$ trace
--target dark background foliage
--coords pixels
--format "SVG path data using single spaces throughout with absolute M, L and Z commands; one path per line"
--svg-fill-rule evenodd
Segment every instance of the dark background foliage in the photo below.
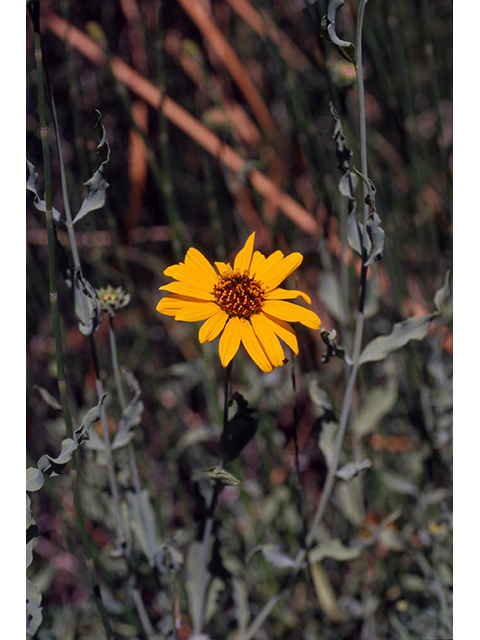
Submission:
M 299 288 L 308 292 L 326 330 L 336 329 L 342 344 L 350 346 L 359 275 L 349 250 L 341 260 L 342 234 L 340 223 L 346 205 L 339 192 L 330 102 L 338 110 L 353 157 L 350 164 L 359 167 L 357 103 L 351 65 L 319 33 L 326 2 L 251 2 L 252 15 L 264 37 L 247 24 L 234 0 L 200 3 L 231 45 L 271 114 L 273 133 L 256 110 L 253 93 L 235 81 L 211 31 L 203 34 L 179 1 L 78 2 L 42 2 L 43 45 L 56 103 L 71 207 L 76 212 L 86 194 L 83 184 L 98 168 L 95 109 L 100 110 L 112 154 L 104 175 L 109 183 L 105 206 L 82 219 L 75 227 L 85 275 L 94 286 L 123 286 L 131 295 L 131 304 L 115 316 L 120 362 L 134 372 L 141 386 L 144 411 L 134 441 L 143 483 L 148 488 L 161 540 L 180 532 L 175 543 L 186 556 L 203 517 L 198 471 L 215 463 L 220 425 L 223 373 L 214 344 L 198 345 L 196 326 L 172 322 L 155 311 L 164 270 L 194 245 L 210 259 L 226 259 L 235 254 L 253 229 L 261 250 L 301 251 L 305 257 L 299 272 Z M 402 513 L 357 560 L 324 559 L 321 580 L 328 597 L 323 601 L 306 575 L 302 577 L 273 613 L 259 638 L 447 638 L 451 621 L 451 364 L 452 348 L 451 315 L 448 309 L 434 324 L 423 342 L 413 342 L 380 363 L 366 363 L 360 375 L 354 418 L 345 443 L 345 461 L 367 455 L 374 463 L 360 482 L 338 492 L 322 526 L 324 538 L 367 539 L 372 528 L 397 509 Z M 390 331 L 393 323 L 434 310 L 433 298 L 452 266 L 452 3 L 446 0 L 380 1 L 367 3 L 363 38 L 369 168 L 386 237 L 383 260 L 373 267 L 365 341 Z M 216 573 L 224 586 L 208 630 L 212 638 L 224 638 L 278 590 L 283 573 L 259 554 L 249 556 L 256 545 L 276 544 L 293 557 L 299 548 L 301 532 L 292 449 L 293 399 L 287 367 L 264 377 L 242 354 L 235 359 L 234 384 L 261 413 L 258 433 L 232 468 L 242 485 L 226 490 L 218 507 Z M 67 638 L 65 629 L 75 628 L 78 638 L 101 637 L 76 536 L 68 477 L 51 478 L 31 499 L 40 534 L 35 543 L 31 579 L 42 587 L 45 637 Z M 58 397 L 48 291 L 47 241 L 42 215 L 27 203 L 27 453 L 30 466 L 44 454 L 57 455 L 64 432 L 61 414 L 46 403 L 37 386 Z M 294 211 L 289 215 L 197 141 L 116 80 L 108 66 L 81 53 L 74 40 L 60 38 L 51 25 L 52 15 L 63 17 L 111 55 L 119 57 L 222 139 L 309 212 L 315 231 L 309 234 Z M 318 501 L 327 468 L 317 439 L 337 417 L 344 391 L 346 365 L 338 359 L 322 364 L 323 342 L 300 327 L 297 366 L 301 476 L 307 522 Z M 112 523 L 105 469 L 90 451 L 84 453 L 80 470 L 90 530 L 104 564 L 104 578 L 117 602 L 121 602 L 121 568 L 110 558 Z M 68 388 L 74 415 L 82 415 L 96 403 L 95 378 L 87 343 L 78 328 L 65 283 L 58 281 Z M 32 26 L 27 19 L 27 155 L 43 181 Z M 106 392 L 114 399 L 106 319 L 95 335 Z M 141 565 L 138 578 L 153 621 L 161 628 L 162 612 L 152 575 Z M 337 16 L 337 33 L 353 41 L 357 4 L 348 0 Z M 175 577 L 183 628 L 190 626 L 185 582 Z M 58 160 L 52 152 L 54 207 L 63 210 Z M 136 623 L 116 612 L 118 637 L 137 637 Z M 120 412 L 113 399 L 109 405 L 110 428 L 115 433 Z M 121 486 L 129 489 L 121 454 L 116 464 Z M 145 147 L 132 125 L 135 118 L 145 127 Z M 57 235 L 71 261 L 66 233 L 60 224 Z M 274 33 L 287 35 L 290 50 L 279 46 Z M 242 601 L 237 581 L 243 581 L 247 595 Z

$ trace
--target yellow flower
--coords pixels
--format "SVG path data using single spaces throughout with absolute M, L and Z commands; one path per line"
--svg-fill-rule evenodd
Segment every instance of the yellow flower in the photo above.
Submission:
M 280 251 L 275 252 L 267 258 L 258 251 L 253 251 L 255 233 L 252 233 L 234 260 L 233 269 L 230 263 L 215 262 L 215 269 L 195 247 L 188 250 L 184 262 L 169 267 L 163 272 L 177 281 L 159 288 L 168 292 L 155 308 L 161 313 L 172 316 L 177 320 L 192 321 L 206 320 L 198 332 L 201 344 L 213 340 L 222 332 L 219 343 L 219 354 L 223 367 L 227 366 L 238 350 L 241 342 L 258 366 L 267 373 L 284 364 L 285 356 L 278 337 L 298 355 L 298 345 L 295 332 L 287 322 L 300 322 L 311 329 L 318 329 L 321 323 L 319 317 L 312 311 L 287 301 L 300 296 L 310 305 L 311 299 L 302 292 L 282 289 L 277 286 L 301 264 L 303 257 L 299 252 L 286 256 Z

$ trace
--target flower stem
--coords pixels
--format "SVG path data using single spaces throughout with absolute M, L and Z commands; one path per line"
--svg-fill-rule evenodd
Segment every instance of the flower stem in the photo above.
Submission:
M 199 587 L 201 590 L 201 598 L 198 617 L 194 620 L 194 626 L 193 635 L 200 634 L 202 630 L 205 611 L 205 605 L 208 585 L 207 582 L 207 567 L 209 556 L 209 542 L 213 527 L 215 510 L 217 505 L 219 496 L 224 486 L 218 480 L 213 487 L 213 491 L 206 519 L 204 525 L 201 554 L 202 560 L 202 564 L 200 572 Z M 224 431 L 227 425 L 228 417 L 228 405 L 230 393 L 231 373 L 233 362 L 233 358 L 225 369 L 223 428 Z M 222 467 L 223 461 L 221 457 L 218 466 Z

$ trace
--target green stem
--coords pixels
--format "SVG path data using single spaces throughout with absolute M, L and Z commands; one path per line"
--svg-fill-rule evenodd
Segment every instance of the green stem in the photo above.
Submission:
M 202 630 L 205 611 L 205 605 L 208 585 L 207 582 L 207 568 L 209 557 L 209 544 L 214 522 L 214 515 L 219 496 L 224 486 L 220 482 L 216 482 L 213 488 L 213 492 L 204 527 L 201 552 L 202 562 L 200 573 L 199 583 L 201 591 L 201 597 L 198 617 L 194 620 L 194 626 L 193 635 L 200 634 Z M 223 430 L 226 429 L 228 418 L 228 405 L 230 393 L 231 372 L 233 363 L 233 358 L 225 369 L 225 382 L 224 391 L 225 389 L 223 420 Z M 220 468 L 224 463 L 220 457 L 219 464 Z

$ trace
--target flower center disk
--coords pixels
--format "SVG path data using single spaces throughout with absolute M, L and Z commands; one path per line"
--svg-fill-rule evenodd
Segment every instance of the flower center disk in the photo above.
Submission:
M 248 271 L 225 271 L 219 275 L 218 281 L 214 286 L 213 294 L 216 302 L 230 317 L 239 317 L 247 319 L 260 312 L 264 304 L 265 298 L 265 291 L 261 283 L 249 275 Z

